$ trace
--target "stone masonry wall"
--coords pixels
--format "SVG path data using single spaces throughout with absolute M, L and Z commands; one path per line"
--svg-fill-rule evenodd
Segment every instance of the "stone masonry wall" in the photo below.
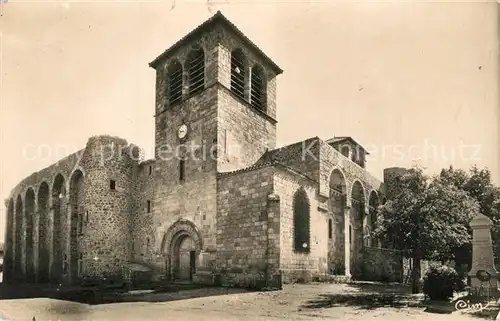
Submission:
M 154 169 L 154 195 L 152 204 L 154 233 L 150 237 L 156 254 L 154 260 L 150 262 L 158 268 L 165 270 L 168 256 L 173 254 L 163 245 L 172 241 L 163 239 L 173 224 L 181 219 L 191 222 L 198 230 L 205 250 L 211 251 L 215 250 L 216 196 L 216 156 L 212 153 L 217 150 L 217 103 L 218 91 L 216 86 L 212 86 L 197 95 L 191 97 L 180 104 L 168 108 L 156 117 L 156 159 Z M 178 139 L 177 130 L 184 123 L 188 128 L 186 138 Z M 184 180 L 180 180 L 180 161 L 183 157 L 185 162 Z
M 276 73 L 271 66 L 262 59 L 259 54 L 244 44 L 239 37 L 229 30 L 225 28 L 219 27 L 216 33 L 220 34 L 219 43 L 219 65 L 218 80 L 220 84 L 229 89 L 231 81 L 230 57 L 233 50 L 238 49 L 242 50 L 246 59 L 246 73 L 249 74 L 252 67 L 258 64 L 264 69 L 267 84 L 266 91 L 266 113 L 272 121 L 276 118 Z
M 398 179 L 408 171 L 408 169 L 399 167 L 391 167 L 393 168 L 388 168 L 384 169 L 384 181 L 386 188 L 386 195 L 387 199 L 391 199 L 396 195 L 398 188 Z
M 368 247 L 364 247 L 363 251 L 362 272 L 362 279 L 368 281 L 397 282 L 403 282 L 403 256 L 401 252 L 389 249 Z
M 250 282 L 265 282 L 266 276 L 270 281 L 279 277 L 280 233 L 279 200 L 272 197 L 273 185 L 273 167 L 264 167 L 227 174 L 220 174 L 217 184 L 218 199 L 217 228 L 217 251 L 216 272 L 221 273 L 227 278 L 226 282 L 232 282 L 248 286 Z
M 325 212 L 318 208 L 317 191 L 317 184 L 311 180 L 289 170 L 277 166 L 276 172 L 274 178 L 274 189 L 276 194 L 280 196 L 280 227 L 281 231 L 280 236 L 280 266 L 284 283 L 303 281 L 310 281 L 313 279 L 324 279 L 328 271 L 327 263 L 328 243 L 328 217 Z M 310 204 L 310 253 L 296 253 L 293 248 L 293 237 L 294 233 L 293 224 L 293 205 L 294 195 L 300 187 L 303 187 L 307 193 Z
M 220 85 L 219 93 L 218 126 L 218 137 L 220 156 L 218 167 L 219 172 L 233 171 L 250 166 L 256 162 L 267 149 L 274 149 L 276 145 L 276 74 L 270 66 L 255 52 L 243 43 L 240 38 L 226 28 L 219 26 L 216 32 L 219 38 L 217 61 L 218 67 L 217 80 Z M 258 110 L 249 104 L 250 86 L 249 76 L 254 65 L 259 65 L 264 69 L 267 86 L 265 92 L 266 107 L 264 111 Z M 242 50 L 244 57 L 244 72 L 247 76 L 245 80 L 245 98 L 242 99 L 231 93 L 231 53 L 237 49 Z
M 334 168 L 340 168 L 343 173 L 346 180 L 347 191 L 351 192 L 354 180 L 359 180 L 363 186 L 365 199 L 365 209 L 369 208 L 368 197 L 371 191 L 379 192 L 382 183 L 367 171 L 346 158 L 337 150 L 323 141 L 318 139 L 317 143 L 320 145 L 320 152 L 319 156 L 320 162 L 319 185 L 320 190 L 319 194 L 328 197 L 330 193 L 329 188 L 330 176 Z
M 122 139 L 104 136 L 89 138 L 82 162 L 86 173 L 84 195 L 85 204 L 84 209 L 87 217 L 85 229 L 80 244 L 80 252 L 83 258 L 83 277 L 103 277 L 121 279 L 124 266 L 129 262 L 130 252 L 130 213 L 133 208 L 134 186 L 133 179 L 138 168 L 139 149 Z M 111 181 L 115 182 L 112 188 Z
M 217 133 L 220 153 L 219 157 L 218 170 L 220 172 L 232 171 L 244 168 L 254 164 L 264 153 L 269 148 L 274 148 L 276 143 L 276 128 L 275 123 L 262 116 L 262 113 L 258 111 L 247 103 L 243 103 L 238 99 L 227 89 L 223 88 L 219 89 L 218 107 L 218 122 Z
M 153 210 L 155 170 L 155 160 L 148 160 L 140 164 L 135 181 L 137 182 L 135 187 L 136 193 L 134 208 L 131 214 L 131 222 L 130 231 L 132 236 L 131 247 L 131 261 L 135 263 L 141 263 L 147 265 L 151 262 L 155 262 L 157 252 L 153 242 L 155 233 Z M 148 210 L 148 200 L 149 202 L 149 213 Z
M 5 267 L 7 271 L 5 278 L 5 282 L 24 282 L 26 279 L 26 221 L 24 203 L 28 191 L 34 191 L 35 196 L 33 212 L 39 214 L 34 216 L 36 217 L 42 214 L 39 206 L 40 200 L 44 199 L 48 207 L 45 213 L 48 217 L 49 222 L 52 222 L 53 211 L 52 206 L 53 199 L 52 194 L 55 179 L 58 175 L 64 178 L 64 186 L 67 191 L 69 188 L 69 180 L 75 168 L 77 168 L 83 153 L 83 149 L 62 159 L 56 163 L 46 168 L 32 174 L 24 179 L 12 189 L 6 203 L 12 203 L 11 211 L 12 215 L 8 215 L 13 219 L 5 225 L 13 231 L 7 231 L 5 243 L 6 258 Z M 52 236 L 54 234 L 51 226 L 40 236 L 39 220 L 36 220 L 32 230 L 33 236 L 33 254 L 34 258 L 39 258 L 39 241 L 40 237 L 45 239 L 51 245 L 53 241 Z M 55 233 L 56 237 L 62 238 L 62 233 Z M 37 270 L 39 265 L 38 259 L 34 264 Z M 53 253 L 51 251 L 49 260 L 52 260 Z M 34 271 L 37 278 L 39 278 L 38 271 Z M 67 203 L 67 199 L 61 200 Z M 62 239 L 56 241 L 62 242 Z
M 136 148 L 120 138 L 105 136 L 95 136 L 90 138 L 85 148 L 38 172 L 34 173 L 19 183 L 12 191 L 6 203 L 13 219 L 6 224 L 13 230 L 6 233 L 8 240 L 6 248 L 7 281 L 28 282 L 78 282 L 79 265 L 82 269 L 80 276 L 91 274 L 117 274 L 119 270 L 129 258 L 130 213 L 133 203 L 133 188 L 138 155 L 134 155 Z M 77 232 L 79 215 L 83 219 L 87 217 L 80 232 Z M 115 190 L 110 190 L 110 182 L 113 178 L 116 184 Z M 115 149 L 114 154 L 109 152 L 112 143 Z
M 166 57 L 156 69 L 156 105 L 155 114 L 158 115 L 162 114 L 169 107 L 167 96 L 167 84 L 168 86 L 167 70 L 170 64 L 178 60 L 183 66 L 184 73 L 183 77 L 184 86 L 186 83 L 187 75 L 186 77 L 187 58 L 192 48 L 201 48 L 204 50 L 205 60 L 205 88 L 211 87 L 216 83 L 218 70 L 217 59 L 219 49 L 217 43 L 218 35 L 217 30 L 212 30 L 214 31 L 204 33 L 194 42 L 188 45 L 186 45 L 170 53 L 169 57 Z M 162 139 L 157 135 L 162 133 L 162 129 L 157 127 L 156 134 L 156 144 L 157 146 L 162 143 Z M 189 93 L 185 90 L 183 90 L 183 100 L 189 99 L 190 97 Z

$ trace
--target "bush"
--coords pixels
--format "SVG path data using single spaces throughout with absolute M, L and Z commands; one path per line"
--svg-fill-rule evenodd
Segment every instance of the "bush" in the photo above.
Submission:
M 425 294 L 432 300 L 447 300 L 454 296 L 453 295 L 454 291 L 462 287 L 463 282 L 456 271 L 452 268 L 448 266 L 442 265 L 431 265 L 428 270 L 424 278 L 424 284 L 423 289 Z

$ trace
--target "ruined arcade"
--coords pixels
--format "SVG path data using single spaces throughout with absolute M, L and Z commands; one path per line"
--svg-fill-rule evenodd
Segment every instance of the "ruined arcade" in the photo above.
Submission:
M 240 284 L 259 277 L 267 284 L 294 281 L 300 279 L 360 276 L 362 258 L 367 249 L 375 250 L 382 245 L 369 237 L 375 223 L 377 205 L 386 197 L 394 177 L 401 174 L 401 169 L 387 169 L 384 173 L 385 186 L 365 170 L 366 150 L 350 137 L 337 137 L 326 140 L 315 137 L 276 149 L 276 79 L 283 71 L 219 12 L 149 63 L 156 73 L 155 134 L 155 158 L 142 161 L 139 148 L 118 137 L 94 136 L 89 139 L 85 148 L 26 178 L 14 187 L 5 203 L 7 216 L 4 265 L 6 282 L 60 283 L 77 284 L 85 277 L 97 277 L 120 280 L 131 265 L 142 265 L 152 270 L 155 277 L 162 277 L 166 280 L 213 284 L 216 275 L 221 274 Z

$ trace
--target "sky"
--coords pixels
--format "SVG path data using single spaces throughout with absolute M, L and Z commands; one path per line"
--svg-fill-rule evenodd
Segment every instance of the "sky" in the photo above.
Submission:
M 84 147 L 89 136 L 104 134 L 119 136 L 143 148 L 147 156 L 152 156 L 154 145 L 154 108 L 155 72 L 147 64 L 176 41 L 219 10 L 285 71 L 277 80 L 277 139 L 278 147 L 315 136 L 326 140 L 335 136 L 352 136 L 372 154 L 367 159 L 367 169 L 381 179 L 384 167 L 420 165 L 431 175 L 450 165 L 467 169 L 473 164 L 490 169 L 496 182 L 500 182 L 498 139 L 498 90 L 499 86 L 497 5 L 495 1 L 457 2 L 348 0 L 314 1 L 250 1 L 214 0 L 210 6 L 204 0 L 113 1 L 75 1 L 9 0 L 2 8 L 0 31 L 0 199 L 4 200 L 15 185 L 25 177 Z M 0 205 L 0 240 L 3 240 L 5 207 Z

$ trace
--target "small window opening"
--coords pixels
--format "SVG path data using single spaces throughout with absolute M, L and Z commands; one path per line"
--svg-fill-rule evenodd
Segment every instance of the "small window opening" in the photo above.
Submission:
M 116 186 L 116 181 L 114 180 L 110 180 L 110 188 L 111 190 L 115 190 Z
M 231 54 L 231 91 L 237 96 L 242 99 L 245 99 L 245 58 L 243 53 L 241 49 L 235 49 Z
M 151 211 L 151 202 L 149 199 L 147 202 L 147 213 L 150 213 Z
M 204 59 L 205 61 L 204 52 L 202 48 L 191 51 L 188 57 L 188 76 L 189 84 L 188 82 L 189 90 L 189 94 L 195 94 L 199 92 L 204 89 L 205 66 Z
M 179 180 L 182 181 L 185 179 L 185 160 L 181 159 L 179 162 Z
M 328 235 L 329 239 L 332 239 L 332 219 L 329 219 L 328 226 Z
M 182 100 L 183 74 L 183 69 L 181 63 L 178 61 L 174 61 L 168 68 L 167 74 L 168 88 L 168 101 L 170 105 L 174 105 Z
M 149 166 L 149 175 L 152 175 L 152 166 Z
M 251 105 L 260 110 L 265 110 L 265 103 L 266 105 L 265 96 L 265 79 L 264 73 L 262 67 L 257 65 L 252 68 L 251 77 L 251 86 L 250 101 Z
M 350 155 L 350 147 L 348 146 L 341 146 L 341 153 L 344 157 L 348 158 L 350 157 L 349 153 Z

